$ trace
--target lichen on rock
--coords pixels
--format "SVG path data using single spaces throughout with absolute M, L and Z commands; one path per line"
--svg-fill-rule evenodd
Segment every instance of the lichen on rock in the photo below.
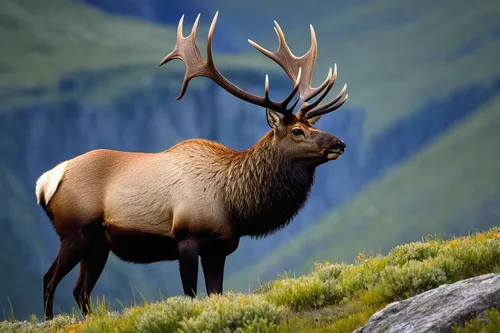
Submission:
M 456 324 L 462 325 L 467 321 L 480 315 L 486 310 L 500 306 L 500 274 L 487 274 L 454 283 L 442 285 L 436 288 L 402 301 L 392 303 L 373 315 L 365 326 L 358 329 L 352 333 L 398 333 L 402 332 L 409 333 L 428 333 L 432 332 L 447 333 L 453 333 L 452 326 Z

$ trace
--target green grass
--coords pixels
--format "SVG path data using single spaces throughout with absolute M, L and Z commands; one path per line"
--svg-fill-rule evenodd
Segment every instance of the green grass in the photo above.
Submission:
M 235 33 L 247 36 L 270 50 L 275 50 L 278 44 L 273 28 L 273 20 L 277 19 L 285 34 L 289 45 L 296 55 L 302 55 L 310 46 L 309 23 L 314 25 L 318 42 L 318 60 L 313 81 L 318 84 L 325 78 L 329 67 L 337 62 L 338 70 L 337 89 L 332 89 L 334 95 L 344 83 L 348 83 L 349 100 L 346 105 L 360 107 L 368 110 L 365 128 L 369 140 L 371 135 L 381 132 L 399 118 L 417 110 L 426 101 L 446 95 L 460 87 L 489 81 L 500 74 L 500 27 L 498 23 L 500 12 L 500 1 L 483 0 L 473 3 L 467 0 L 432 1 L 428 0 L 410 2 L 394 0 L 361 1 L 339 5 L 335 2 L 314 1 L 306 6 L 293 6 L 284 0 L 272 1 L 233 2 L 232 4 L 220 0 L 215 3 L 221 8 L 227 25 L 234 26 Z M 460 49 L 470 47 L 470 52 L 460 56 L 453 57 Z M 241 44 L 242 50 L 253 48 Z M 258 18 L 259 26 L 254 27 Z
M 17 322 L 11 319 L 0 323 L 0 330 L 7 332 L 79 332 L 83 333 L 104 332 L 277 332 L 349 332 L 365 324 L 371 315 L 389 303 L 408 298 L 446 283 L 451 283 L 482 274 L 500 272 L 500 228 L 496 227 L 484 232 L 447 240 L 437 239 L 428 239 L 395 247 L 385 256 L 357 256 L 355 264 L 335 263 L 318 264 L 313 272 L 297 279 L 285 276 L 261 286 L 258 290 L 248 295 L 233 293 L 192 300 L 186 297 L 173 297 L 149 304 L 144 302 L 118 312 L 110 311 L 104 301 L 94 307 L 93 315 L 84 321 L 79 321 L 75 314 L 58 316 L 52 321 L 41 323 L 34 317 L 29 321 Z M 487 312 L 488 316 L 498 321 L 495 312 Z
M 500 198 L 500 179 L 497 174 L 500 169 L 500 156 L 496 154 L 500 142 L 498 132 L 500 124 L 500 96 L 493 99 L 478 111 L 466 117 L 453 127 L 406 162 L 390 169 L 386 175 L 370 184 L 356 197 L 333 213 L 300 234 L 253 266 L 231 277 L 226 285 L 231 288 L 247 288 L 263 275 L 269 276 L 283 270 L 292 270 L 298 273 L 305 273 L 315 261 L 336 260 L 349 260 L 361 252 L 385 252 L 400 242 L 411 241 L 431 233 L 441 234 L 451 229 L 460 234 L 474 228 L 482 228 L 497 224 L 500 219 L 500 207 L 496 204 Z

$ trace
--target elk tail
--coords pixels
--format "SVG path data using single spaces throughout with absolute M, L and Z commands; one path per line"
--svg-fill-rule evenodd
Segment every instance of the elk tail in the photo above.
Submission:
M 37 199 L 37 204 L 41 205 L 45 209 L 53 195 L 55 194 L 60 183 L 62 179 L 66 169 L 68 161 L 66 161 L 57 165 L 57 166 L 41 175 L 38 179 L 36 183 L 36 187 L 35 191 Z

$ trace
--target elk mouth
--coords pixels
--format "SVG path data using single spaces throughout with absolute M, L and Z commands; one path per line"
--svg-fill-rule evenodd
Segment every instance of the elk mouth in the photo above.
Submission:
M 336 160 L 344 151 L 340 149 L 334 149 L 336 150 L 330 149 L 324 149 L 322 153 L 323 156 L 329 160 Z

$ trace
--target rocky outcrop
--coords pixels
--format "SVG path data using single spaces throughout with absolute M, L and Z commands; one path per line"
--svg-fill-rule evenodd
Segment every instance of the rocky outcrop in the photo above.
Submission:
M 453 333 L 451 327 L 455 324 L 461 324 L 479 315 L 488 309 L 500 306 L 500 274 L 487 274 L 448 285 L 443 285 L 403 301 L 392 303 L 382 310 L 374 314 L 364 327 L 358 329 L 353 333 L 427 333 L 433 332 Z

